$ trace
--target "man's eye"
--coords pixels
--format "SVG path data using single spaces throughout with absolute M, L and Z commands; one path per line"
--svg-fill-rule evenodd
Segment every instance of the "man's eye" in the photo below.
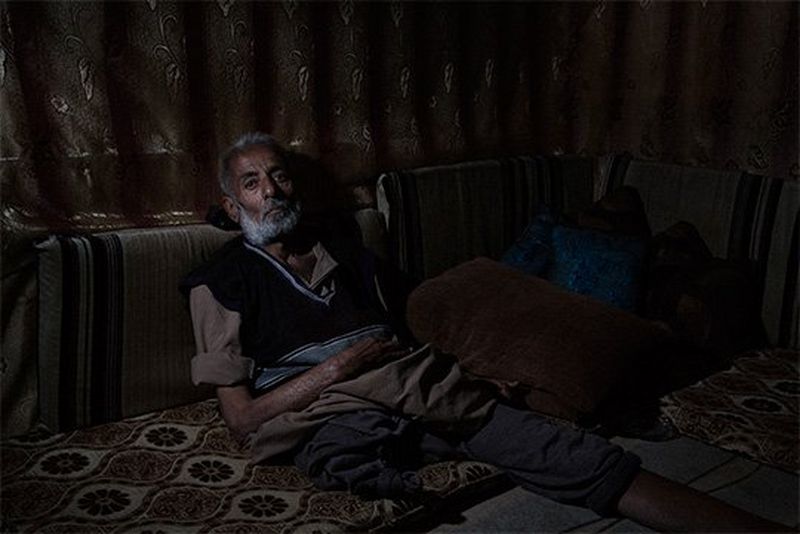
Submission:
M 273 180 L 274 180 L 279 183 L 285 183 L 289 181 L 290 181 L 289 175 L 282 171 L 278 172 L 277 172 L 272 175 Z
M 254 188 L 257 184 L 257 180 L 253 179 L 249 179 L 244 182 L 244 188 L 249 190 Z

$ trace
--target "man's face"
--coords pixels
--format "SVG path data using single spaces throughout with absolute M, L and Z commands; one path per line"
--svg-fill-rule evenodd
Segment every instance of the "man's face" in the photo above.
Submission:
M 258 246 L 263 246 L 273 241 L 276 237 L 293 229 L 297 222 L 300 212 L 299 203 L 293 199 L 293 183 L 287 172 L 285 163 L 279 154 L 265 146 L 254 146 L 232 159 L 230 163 L 233 190 L 235 198 L 225 197 L 223 204 L 229 216 L 240 224 L 247 240 Z

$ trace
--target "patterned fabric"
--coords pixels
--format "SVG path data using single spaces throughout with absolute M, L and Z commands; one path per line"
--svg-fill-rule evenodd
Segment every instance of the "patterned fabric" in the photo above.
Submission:
M 205 398 L 211 390 L 197 388 L 190 383 L 189 361 L 195 351 L 188 308 L 177 288 L 179 279 L 230 238 L 231 234 L 203 225 L 157 229 L 130 230 L 79 237 L 54 237 L 40 245 L 39 346 L 40 413 L 42 422 L 54 432 L 111 421 Z
M 800 348 L 800 297 L 798 291 L 800 278 L 798 248 L 800 237 L 800 183 L 755 176 L 747 173 L 715 171 L 635 160 L 624 154 L 607 165 L 607 172 L 600 178 L 602 195 L 622 185 L 634 186 L 641 196 L 653 233 L 659 233 L 681 220 L 693 223 L 715 257 L 752 262 L 758 277 L 761 314 L 771 343 L 781 347 Z
M 668 395 L 663 400 L 663 413 L 683 434 L 724 449 L 740 452 L 763 463 L 800 473 L 800 455 L 798 448 L 800 405 L 800 352 L 776 349 L 772 351 L 752 352 L 737 358 L 730 369 L 713 375 L 693 385 Z
M 346 492 L 318 491 L 295 467 L 255 465 L 249 463 L 246 455 L 229 437 L 214 399 L 87 429 L 56 435 L 30 435 L 2 443 L 2 530 L 44 533 L 121 531 L 126 532 L 317 532 L 364 531 L 396 527 L 430 512 L 430 503 L 503 480 L 495 469 L 477 462 L 447 462 L 426 466 L 418 472 L 424 488 L 434 498 L 394 500 L 363 500 Z
M 590 205 L 593 185 L 591 160 L 582 158 L 543 158 L 517 157 L 424 168 L 382 175 L 379 181 L 379 205 L 388 222 L 390 255 L 399 267 L 420 280 L 437 275 L 454 265 L 478 256 L 499 259 L 532 219 L 539 205 L 552 206 L 558 213 L 574 213 Z
M 355 180 L 381 169 L 410 167 L 511 152 L 595 154 L 610 149 L 634 151 L 639 157 L 797 177 L 797 46 L 797 13 L 793 2 L 430 2 L 184 2 L 149 0 L 142 2 L 5 2 L 0 5 L 3 38 L 0 53 L 4 144 L 0 169 L 5 177 L 2 213 L 10 225 L 57 231 L 197 222 L 214 196 L 215 155 L 242 131 L 265 127 L 303 153 L 320 154 L 342 180 Z M 685 54 L 681 43 L 691 43 L 692 54 Z

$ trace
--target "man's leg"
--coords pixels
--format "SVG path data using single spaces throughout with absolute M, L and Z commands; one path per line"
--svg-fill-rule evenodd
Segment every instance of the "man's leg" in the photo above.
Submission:
M 670 481 L 641 469 L 636 456 L 598 436 L 547 419 L 531 412 L 498 405 L 482 428 L 462 444 L 462 448 L 471 458 L 496 465 L 524 488 L 557 501 L 587 507 L 602 515 L 621 514 L 649 527 L 670 531 L 773 531 L 787 528 L 759 518 L 684 485 Z
M 723 532 L 765 532 L 790 531 L 788 527 L 771 522 L 727 504 L 715 498 L 682 484 L 667 479 L 642 469 L 616 504 L 619 513 L 649 527 L 662 531 Z

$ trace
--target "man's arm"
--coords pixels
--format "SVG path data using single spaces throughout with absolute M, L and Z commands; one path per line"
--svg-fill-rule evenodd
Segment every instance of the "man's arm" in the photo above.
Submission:
M 195 383 L 209 383 L 217 386 L 217 393 L 223 417 L 232 433 L 238 439 L 242 439 L 257 429 L 260 424 L 284 412 L 303 409 L 316 399 L 325 388 L 332 384 L 352 377 L 384 356 L 397 351 L 397 345 L 392 341 L 368 339 L 359 342 L 260 396 L 253 398 L 246 383 L 250 378 L 253 368 L 253 360 L 241 356 L 239 337 L 240 317 L 238 313 L 224 308 L 205 285 L 192 288 L 190 295 L 190 303 L 197 353 L 192 362 L 192 378 Z
M 264 422 L 285 412 L 301 410 L 316 400 L 326 387 L 355 375 L 361 370 L 397 348 L 393 341 L 386 341 L 371 338 L 359 342 L 299 375 L 260 396 L 253 398 L 246 385 L 223 386 L 217 387 L 217 394 L 224 420 L 236 439 L 241 440 L 254 431 Z

